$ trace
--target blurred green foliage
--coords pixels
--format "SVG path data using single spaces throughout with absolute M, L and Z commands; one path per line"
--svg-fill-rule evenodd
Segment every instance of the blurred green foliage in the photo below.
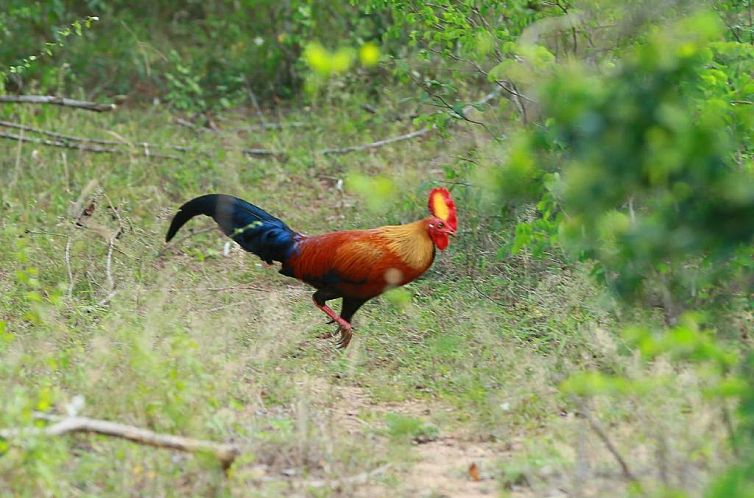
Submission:
M 63 0 L 40 1 L 8 0 L 0 14 L 0 59 L 12 67 L 26 64 L 27 59 L 52 44 L 56 47 L 53 64 L 34 65 L 8 82 L 10 91 L 69 92 L 85 87 L 90 96 L 129 95 L 133 100 L 150 101 L 155 98 L 163 99 L 178 110 L 196 111 L 238 104 L 247 101 L 250 90 L 265 99 L 296 96 L 309 70 L 301 58 L 306 46 L 313 42 L 361 48 L 360 58 L 365 66 L 374 66 L 380 54 L 374 52 L 388 19 L 383 15 L 369 14 L 356 4 L 296 0 L 288 2 L 261 0 L 198 2 L 189 0 L 181 2 L 157 1 L 146 2 L 100 1 L 78 2 Z M 60 46 L 68 30 L 92 19 L 94 15 L 100 20 L 77 39 L 68 39 Z
M 508 137 L 504 161 L 483 171 L 483 178 L 496 185 L 497 204 L 508 207 L 533 205 L 537 215 L 518 224 L 514 240 L 502 251 L 503 256 L 526 250 L 537 256 L 546 251 L 562 251 L 564 258 L 589 262 L 594 276 L 630 305 L 662 307 L 667 327 L 634 326 L 626 330 L 625 342 L 647 362 L 663 356 L 677 363 L 692 364 L 709 375 L 708 394 L 719 404 L 729 397 L 740 400 L 739 444 L 752 445 L 746 422 L 754 412 L 747 402 L 754 390 L 746 371 L 752 354 L 726 342 L 738 334 L 726 316 L 732 302 L 752 302 L 754 219 L 754 114 L 750 110 L 754 91 L 750 76 L 754 70 L 754 52 L 713 10 L 676 11 L 676 19 L 658 18 L 632 26 L 634 44 L 617 46 L 609 55 L 597 58 L 557 57 L 546 40 L 521 38 L 515 51 L 523 61 L 504 61 L 491 72 L 495 77 L 512 79 L 536 96 L 536 122 Z M 562 386 L 564 392 L 581 396 L 612 395 L 641 395 L 664 389 L 660 379 L 634 379 L 623 374 L 587 371 L 570 377 Z M 742 477 L 752 463 L 747 456 L 719 484 L 711 496 L 746 496 L 752 481 Z M 701 331 L 699 316 L 706 316 L 711 330 Z
M 604 280 L 625 296 L 635 295 L 647 282 L 660 281 L 684 304 L 710 298 L 709 286 L 723 279 L 730 280 L 741 254 L 748 252 L 754 231 L 754 171 L 751 158 L 752 116 L 730 102 L 750 94 L 754 87 L 737 75 L 754 70 L 752 52 L 738 50 L 735 43 L 722 41 L 720 26 L 713 16 L 701 15 L 681 21 L 672 29 L 657 30 L 607 70 L 571 62 L 560 67 L 539 87 L 544 123 L 515 142 L 510 155 L 496 174 L 504 198 L 514 201 L 524 194 L 533 199 L 540 198 L 542 218 L 567 250 L 578 257 L 597 261 Z M 554 200 L 559 212 L 555 216 L 545 207 Z M 733 67 L 731 80 L 721 71 L 731 63 Z M 542 225 L 539 220 L 528 225 L 531 232 Z

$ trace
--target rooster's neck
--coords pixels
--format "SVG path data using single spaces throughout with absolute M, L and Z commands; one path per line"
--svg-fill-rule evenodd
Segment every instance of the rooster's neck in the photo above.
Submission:
M 434 246 L 427 230 L 428 220 L 424 219 L 409 224 L 394 226 L 386 226 L 378 229 L 380 233 L 387 241 L 388 248 L 399 256 L 404 263 L 413 269 L 422 272 L 428 268 L 432 263 L 434 256 Z

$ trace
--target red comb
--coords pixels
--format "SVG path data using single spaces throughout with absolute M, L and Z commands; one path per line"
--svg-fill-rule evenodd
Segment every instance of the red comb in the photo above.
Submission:
M 430 193 L 428 203 L 429 210 L 432 215 L 443 220 L 446 224 L 454 230 L 457 230 L 457 217 L 455 204 L 450 195 L 450 192 L 445 188 L 433 188 Z

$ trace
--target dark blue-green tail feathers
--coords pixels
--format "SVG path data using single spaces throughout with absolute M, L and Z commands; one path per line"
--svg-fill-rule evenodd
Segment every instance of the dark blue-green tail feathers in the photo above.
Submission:
M 182 205 L 172 221 L 165 240 L 170 241 L 184 224 L 197 215 L 204 215 L 212 217 L 224 233 L 233 239 L 245 250 L 255 254 L 268 263 L 275 261 L 284 262 L 294 252 L 298 235 L 283 222 L 260 208 L 237 197 L 221 194 L 209 194 L 192 199 Z

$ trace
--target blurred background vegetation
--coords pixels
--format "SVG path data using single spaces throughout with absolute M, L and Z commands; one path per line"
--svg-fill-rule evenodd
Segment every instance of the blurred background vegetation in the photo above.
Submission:
M 264 146 L 285 148 L 288 161 L 263 172 L 306 178 L 309 173 L 346 180 L 345 193 L 363 201 L 368 210 L 346 218 L 349 222 L 405 221 L 428 186 L 442 181 L 451 186 L 461 208 L 462 235 L 443 277 L 472 290 L 473 298 L 537 321 L 543 310 L 518 300 L 554 276 L 579 274 L 589 281 L 588 293 L 599 306 L 596 323 L 607 324 L 620 360 L 583 359 L 594 353 L 583 343 L 566 352 L 564 335 L 537 326 L 524 343 L 542 339 L 549 354 L 566 355 L 568 364 L 550 378 L 564 404 L 588 418 L 588 406 L 610 419 L 625 419 L 668 397 L 678 398 L 678 417 L 687 404 L 673 375 L 693 371 L 695 393 L 715 414 L 713 423 L 726 433 L 701 484 L 663 477 L 652 487 L 642 475 L 625 492 L 636 496 L 754 497 L 754 246 L 754 7 L 751 0 L 569 0 L 451 1 L 375 0 L 344 2 L 293 0 L 159 1 L 6 1 L 0 15 L 0 93 L 55 95 L 116 102 L 130 113 L 165 112 L 211 127 L 224 113 L 241 112 L 242 121 L 273 115 L 289 121 L 314 118 L 312 137 L 266 135 Z M 314 151 L 333 144 L 322 137 L 364 143 L 386 137 L 397 121 L 442 137 L 426 147 L 426 161 L 388 169 L 339 163 L 324 166 Z M 2 259 L 26 293 L 5 300 L 0 317 L 0 345 L 19 323 L 43 323 L 45 314 L 33 311 L 40 301 L 56 307 L 64 291 L 44 291 L 23 246 Z M 211 177 L 222 169 L 212 160 L 193 157 L 183 176 L 165 167 L 165 197 L 173 200 L 202 188 L 253 185 L 259 178 L 241 168 L 223 183 Z M 24 197 L 36 194 L 19 188 L 2 192 L 7 244 L 34 215 L 20 211 Z M 3 118 L 22 117 L 31 123 L 53 125 L 60 116 L 4 105 Z M 0 180 L 5 186 L 19 181 L 16 145 L 8 142 Z M 451 355 L 457 344 L 447 337 L 426 354 Z M 557 314 L 555 290 L 544 312 Z M 661 375 L 655 368 L 661 358 L 672 366 Z M 483 289 L 474 288 L 475 275 L 487 276 Z M 313 229 L 346 228 L 317 221 Z M 212 149 L 212 159 L 223 160 L 226 153 Z M 390 298 L 405 307 L 406 293 Z M 433 158 L 434 150 L 445 151 L 438 165 Z M 66 203 L 57 199 L 58 217 Z M 658 453 L 667 444 L 658 436 Z

